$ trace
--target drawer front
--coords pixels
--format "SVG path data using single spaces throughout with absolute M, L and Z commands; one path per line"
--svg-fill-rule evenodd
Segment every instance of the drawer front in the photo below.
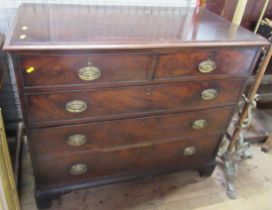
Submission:
M 103 89 L 63 92 L 47 93 L 31 94 L 27 95 L 27 101 L 30 119 L 34 123 L 43 122 L 52 123 L 56 123 L 74 120 L 84 120 L 91 119 L 96 120 L 100 118 L 117 118 L 121 116 L 128 116 L 153 113 L 170 110 L 180 111 L 194 108 L 207 108 L 219 105 L 231 104 L 236 103 L 237 99 L 244 84 L 244 80 L 239 79 L 237 80 L 211 81 L 199 82 L 191 82 L 176 84 L 154 85 L 139 86 L 110 89 Z M 217 92 L 211 94 L 203 95 L 207 90 L 213 90 Z M 211 99 L 206 101 L 206 96 L 215 96 Z
M 201 136 L 207 133 L 223 132 L 232 114 L 233 108 L 220 108 L 208 110 L 183 113 L 149 117 L 132 119 L 111 121 L 70 126 L 66 126 L 50 128 L 32 129 L 30 134 L 32 147 L 37 155 L 42 158 L 45 158 L 52 155 L 69 155 L 73 153 L 85 151 L 104 151 L 117 149 L 123 147 L 127 147 L 141 145 L 148 145 L 164 141 L 171 141 L 177 139 L 181 139 L 190 136 Z M 192 126 L 199 120 L 204 120 L 208 123 L 204 128 L 196 129 Z
M 226 48 L 204 49 L 197 49 L 185 49 L 180 51 L 176 53 L 163 54 L 159 56 L 159 60 L 155 72 L 155 79 L 177 78 L 182 77 L 189 77 L 196 76 L 198 77 L 212 75 L 229 75 L 244 76 L 248 76 L 250 72 L 250 68 L 255 56 L 258 51 L 258 48 Z
M 25 86 L 50 86 L 63 85 L 78 84 L 107 83 L 129 81 L 140 81 L 147 80 L 148 71 L 151 67 L 152 61 L 152 56 L 148 54 L 131 54 L 118 53 L 114 54 L 106 54 L 64 55 L 59 55 L 51 56 L 49 55 L 21 57 L 21 66 L 23 73 L 24 82 Z
M 93 152 L 82 154 L 53 158 L 49 160 L 39 161 L 38 166 L 40 177 L 39 183 L 43 186 L 58 185 L 73 184 L 109 176 L 120 175 L 139 172 L 154 171 L 173 169 L 179 169 L 198 168 L 211 161 L 215 152 L 219 139 L 219 135 L 211 135 L 207 136 L 203 136 L 200 138 L 190 138 L 182 140 L 143 147 L 124 149 L 118 149 L 113 151 L 101 152 Z

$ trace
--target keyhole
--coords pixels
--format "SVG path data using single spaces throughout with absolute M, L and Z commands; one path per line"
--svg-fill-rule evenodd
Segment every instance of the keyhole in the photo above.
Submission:
M 137 149 L 136 152 L 138 154 L 140 154 L 142 152 L 141 149 Z
M 92 65 L 92 59 L 91 56 L 88 60 L 88 65 Z
M 208 56 L 208 60 L 214 60 L 214 55 L 213 54 L 209 54 Z
M 147 89 L 146 93 L 147 95 L 151 95 L 151 89 Z

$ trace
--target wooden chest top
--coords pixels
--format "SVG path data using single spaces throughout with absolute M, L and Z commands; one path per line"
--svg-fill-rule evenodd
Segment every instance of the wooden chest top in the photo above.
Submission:
M 5 49 L 9 51 L 42 50 L 76 50 L 80 49 L 87 50 L 93 49 L 97 50 L 108 49 L 141 49 L 198 46 L 205 46 L 262 45 L 266 45 L 267 41 L 259 36 L 252 33 L 243 28 L 239 27 L 216 15 L 204 9 L 194 8 L 144 7 L 108 6 L 72 5 L 42 4 L 22 4 L 18 10 L 15 23 L 8 40 L 5 45 Z

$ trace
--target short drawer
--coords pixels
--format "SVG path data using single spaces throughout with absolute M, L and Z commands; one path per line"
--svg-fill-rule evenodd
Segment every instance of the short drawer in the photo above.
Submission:
M 180 169 L 197 169 L 204 166 L 209 162 L 213 160 L 218 143 L 220 135 L 210 135 L 197 138 L 190 138 L 182 140 L 136 148 L 118 149 L 110 151 L 100 152 L 93 152 L 63 157 L 58 157 L 48 160 L 38 161 L 39 181 L 39 185 L 48 187 L 55 185 L 78 184 L 87 181 L 95 180 L 109 176 L 114 176 L 147 172 Z
M 79 152 L 88 151 L 104 151 L 133 146 L 142 145 L 148 145 L 164 141 L 172 141 L 178 139 L 182 139 L 186 137 L 199 136 L 209 133 L 218 133 L 223 132 L 232 114 L 233 108 L 220 108 L 208 110 L 182 113 L 131 119 L 76 125 L 56 127 L 35 129 L 32 129 L 30 133 L 30 137 L 32 148 L 39 158 L 46 158 L 52 155 L 57 156 L 61 154 L 64 155 L 68 155 Z M 195 124 L 200 122 L 204 122 L 203 127 L 195 128 Z
M 142 81 L 147 80 L 147 76 L 152 63 L 152 56 L 148 54 L 115 53 L 117 54 L 76 54 L 54 55 L 30 55 L 21 57 L 21 68 L 23 72 L 24 86 L 53 86 L 77 84 L 108 83 L 131 81 Z
M 155 80 L 163 79 L 176 78 L 181 78 L 198 77 L 202 77 L 212 75 L 216 75 L 220 76 L 225 75 L 248 76 L 250 73 L 250 68 L 253 62 L 255 56 L 259 49 L 255 47 L 253 48 L 217 48 L 211 49 L 193 48 L 183 49 L 175 53 L 171 53 L 161 54 L 155 71 Z
M 239 79 L 233 80 L 192 82 L 173 84 L 155 85 L 137 86 L 116 88 L 96 89 L 92 90 L 76 91 L 47 93 L 27 94 L 27 107 L 29 111 L 29 115 L 31 123 L 58 123 L 67 122 L 73 120 L 96 120 L 101 118 L 106 119 L 115 119 L 128 116 L 139 116 L 143 114 L 148 114 L 170 110 L 180 111 L 185 110 L 214 107 L 220 105 L 230 105 L 236 103 L 240 93 L 240 91 L 244 84 L 245 80 Z

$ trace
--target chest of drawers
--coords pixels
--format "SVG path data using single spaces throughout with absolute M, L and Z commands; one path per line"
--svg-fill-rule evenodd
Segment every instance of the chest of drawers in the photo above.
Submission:
M 57 194 L 85 187 L 182 170 L 197 170 L 204 175 L 211 174 L 215 166 L 214 159 L 221 139 L 231 118 L 247 80 L 258 58 L 261 48 L 268 44 L 265 40 L 244 29 L 231 24 L 225 20 L 205 10 L 190 8 L 88 6 L 67 5 L 25 4 L 18 9 L 16 21 L 4 49 L 11 53 L 17 80 L 35 175 L 36 192 L 35 196 L 39 207 L 50 206 L 50 199 Z

